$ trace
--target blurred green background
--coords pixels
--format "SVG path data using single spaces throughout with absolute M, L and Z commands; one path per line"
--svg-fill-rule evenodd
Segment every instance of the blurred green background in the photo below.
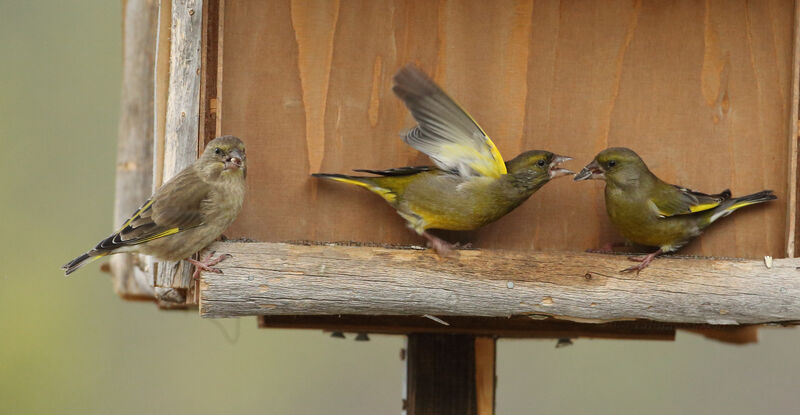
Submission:
M 58 267 L 111 231 L 121 64 L 121 14 L 119 1 L 0 1 L 0 159 L 3 173 L 0 183 L 0 251 L 3 259 L 0 271 L 0 414 L 130 414 L 153 413 L 188 414 L 234 413 L 255 414 L 399 414 L 404 369 L 399 357 L 403 337 L 375 336 L 368 342 L 334 339 L 318 331 L 258 330 L 253 318 L 242 319 L 237 340 L 228 342 L 220 327 L 236 337 L 237 321 L 210 322 L 191 312 L 159 312 L 153 304 L 124 302 L 113 294 L 109 277 L 93 265 L 66 279 Z M 555 350 L 555 340 L 500 340 L 498 348 L 498 414 L 565 413 L 671 414 L 676 413 L 795 413 L 800 407 L 800 330 L 762 329 L 759 345 L 729 346 L 680 332 L 676 342 L 578 340 L 573 347 Z

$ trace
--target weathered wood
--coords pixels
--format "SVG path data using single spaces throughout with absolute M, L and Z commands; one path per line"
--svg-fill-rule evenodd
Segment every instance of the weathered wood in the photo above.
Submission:
M 788 205 L 787 214 L 786 239 L 787 243 L 786 250 L 786 257 L 797 257 L 798 240 L 799 236 L 797 230 L 798 222 L 798 203 L 797 196 L 800 189 L 800 181 L 798 181 L 798 171 L 799 167 L 798 163 L 799 141 L 798 132 L 800 98 L 800 2 L 795 1 L 794 10 L 793 55 L 792 68 L 791 91 L 790 113 L 788 127 L 788 158 L 787 201 Z
M 154 80 L 155 43 L 157 27 L 158 5 L 155 0 L 129 0 L 124 2 L 123 33 L 123 61 L 121 103 L 122 108 L 119 127 L 114 211 L 114 227 L 119 228 L 151 194 L 153 150 L 153 98 L 152 93 Z M 154 297 L 151 274 L 145 270 L 145 257 L 132 255 L 117 255 L 110 258 L 115 293 L 125 298 L 149 299 Z
M 495 406 L 496 374 L 496 339 L 492 337 L 475 337 L 474 341 L 475 363 L 476 408 L 476 415 L 493 415 Z
M 194 162 L 198 157 L 200 74 L 201 62 L 202 18 L 203 4 L 202 0 L 173 0 L 171 12 L 172 23 L 170 53 L 170 72 L 164 141 L 163 182 L 167 180 Z M 162 262 L 158 264 L 155 282 L 157 296 L 160 302 L 169 303 L 186 303 L 186 291 L 191 284 L 192 266 L 184 261 L 178 262 Z
M 398 134 L 415 125 L 404 106 L 391 92 L 391 77 L 400 66 L 414 61 L 430 74 L 482 124 L 507 159 L 527 149 L 547 149 L 576 158 L 568 166 L 579 170 L 603 147 L 623 145 L 638 151 L 660 178 L 708 193 L 731 188 L 735 196 L 773 188 L 780 200 L 743 210 L 717 223 L 681 253 L 756 258 L 762 255 L 783 256 L 786 251 L 788 130 L 792 95 L 794 0 L 728 0 L 641 2 L 626 0 L 583 2 L 548 0 L 447 1 L 371 0 L 329 1 L 318 7 L 302 1 L 280 0 L 263 2 L 227 0 L 224 18 L 224 73 L 221 92 L 222 133 L 240 135 L 248 145 L 248 196 L 240 216 L 226 235 L 272 242 L 291 240 L 343 240 L 405 244 L 422 242 L 382 199 L 362 189 L 308 178 L 315 171 L 347 173 L 354 168 L 383 168 L 431 163 L 428 158 L 404 144 Z M 561 178 L 547 185 L 510 215 L 478 231 L 448 235 L 453 241 L 471 242 L 478 248 L 525 250 L 583 250 L 621 239 L 607 220 L 600 182 L 576 183 Z
M 222 11 L 220 7 L 222 0 L 206 0 L 204 3 L 203 22 L 202 26 L 203 34 L 201 53 L 202 65 L 201 64 L 199 120 L 199 145 L 198 152 L 202 153 L 207 143 L 217 137 L 218 80 L 217 73 L 221 65 L 218 60 L 219 46 L 219 29 L 220 25 L 219 21 Z
M 800 259 L 776 259 L 768 269 L 763 261 L 730 259 L 696 259 L 660 258 L 638 276 L 618 272 L 631 264 L 624 256 L 565 252 L 519 252 L 484 250 L 463 250 L 457 259 L 441 260 L 433 253 L 406 249 L 325 245 L 308 246 L 279 243 L 215 243 L 209 249 L 234 256 L 218 265 L 224 274 L 203 273 L 200 289 L 200 313 L 205 317 L 225 317 L 251 315 L 299 315 L 340 314 L 470 316 L 500 317 L 518 315 L 539 315 L 584 322 L 642 319 L 674 323 L 747 324 L 800 320 Z
M 475 337 L 466 335 L 414 334 L 408 336 L 408 340 L 406 357 L 407 361 L 407 390 L 406 409 L 408 415 L 477 415 Z

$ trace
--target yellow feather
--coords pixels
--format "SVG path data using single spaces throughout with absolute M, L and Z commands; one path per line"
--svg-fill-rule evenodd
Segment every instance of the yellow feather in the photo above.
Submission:
M 490 153 L 492 154 L 493 160 L 489 161 L 492 168 L 492 172 L 486 172 L 476 169 L 478 171 L 482 174 L 491 177 L 498 177 L 501 175 L 507 174 L 507 170 L 501 154 L 484 130 L 470 114 L 454 100 L 451 97 L 451 101 L 465 114 L 469 117 L 475 125 L 483 134 L 490 149 Z M 474 168 L 473 166 L 469 166 Z
M 141 240 L 140 244 L 141 243 L 147 242 L 156 239 L 174 234 L 179 232 L 180 228 L 175 227 L 177 228 L 172 228 L 149 237 Z
M 714 203 L 700 204 L 698 205 L 692 206 L 688 209 L 693 213 L 708 210 L 716 207 L 720 205 L 719 201 Z
M 731 211 L 747 206 L 759 203 L 763 201 L 764 200 L 760 201 L 745 201 L 737 203 L 727 208 L 726 210 Z
M 396 194 L 395 194 L 389 190 L 368 184 L 357 180 L 340 177 L 332 177 L 328 176 L 327 179 L 333 180 L 354 185 L 358 186 L 363 187 L 377 194 L 386 200 L 387 202 L 392 203 L 396 200 Z

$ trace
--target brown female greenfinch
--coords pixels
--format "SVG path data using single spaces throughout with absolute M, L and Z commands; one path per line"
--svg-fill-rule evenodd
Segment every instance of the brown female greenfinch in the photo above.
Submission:
M 431 157 L 437 167 L 405 167 L 386 170 L 355 170 L 379 175 L 374 177 L 333 174 L 312 174 L 315 176 L 361 186 L 381 196 L 407 221 L 409 228 L 426 238 L 438 254 L 445 256 L 451 251 L 453 245 L 429 233 L 426 229 L 472 230 L 501 218 L 526 200 L 552 178 L 574 173 L 558 166 L 571 158 L 539 150 L 525 152 L 505 163 L 498 150 L 474 119 L 422 72 L 411 65 L 399 70 L 394 79 L 393 92 L 403 100 L 418 124 L 404 136 L 405 142 Z
M 98 243 L 94 248 L 62 266 L 66 275 L 91 262 L 107 255 L 128 252 L 151 255 L 161 260 L 176 261 L 185 259 L 196 266 L 195 278 L 201 270 L 221 272 L 211 267 L 227 257 L 212 259 L 210 255 L 199 262 L 188 257 L 204 248 L 221 235 L 237 216 L 241 209 L 245 194 L 246 158 L 244 142 L 233 136 L 222 136 L 209 142 L 199 159 L 162 185 L 149 200 L 131 216 L 119 230 Z
M 739 208 L 776 199 L 771 190 L 767 190 L 733 199 L 729 189 L 713 196 L 664 182 L 654 175 L 635 152 L 626 148 L 609 148 L 602 151 L 574 177 L 575 181 L 591 179 L 605 180 L 605 198 L 607 212 L 612 223 L 625 238 L 636 244 L 657 247 L 656 251 L 642 258 L 630 258 L 641 263 L 622 271 L 641 271 L 659 254 L 675 251 L 697 236 L 707 227 L 717 220 L 730 214 Z

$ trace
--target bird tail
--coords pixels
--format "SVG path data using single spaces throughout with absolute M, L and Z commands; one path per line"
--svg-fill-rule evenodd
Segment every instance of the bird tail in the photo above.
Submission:
M 103 253 L 95 255 L 90 255 L 89 253 L 85 253 L 80 256 L 70 261 L 62 266 L 61 269 L 65 271 L 65 276 L 69 275 L 76 270 L 102 257 L 107 255 L 107 253 Z
M 772 190 L 762 190 L 764 191 L 741 197 L 728 199 L 713 210 L 713 214 L 709 217 L 709 223 L 712 223 L 718 219 L 729 215 L 736 210 L 743 207 L 751 205 L 765 202 L 777 199 Z
M 337 174 L 315 173 L 311 176 L 341 182 L 363 187 L 383 197 L 387 202 L 391 203 L 395 201 L 396 195 L 392 190 L 381 186 L 376 182 L 376 178 L 356 176 L 352 176 Z

